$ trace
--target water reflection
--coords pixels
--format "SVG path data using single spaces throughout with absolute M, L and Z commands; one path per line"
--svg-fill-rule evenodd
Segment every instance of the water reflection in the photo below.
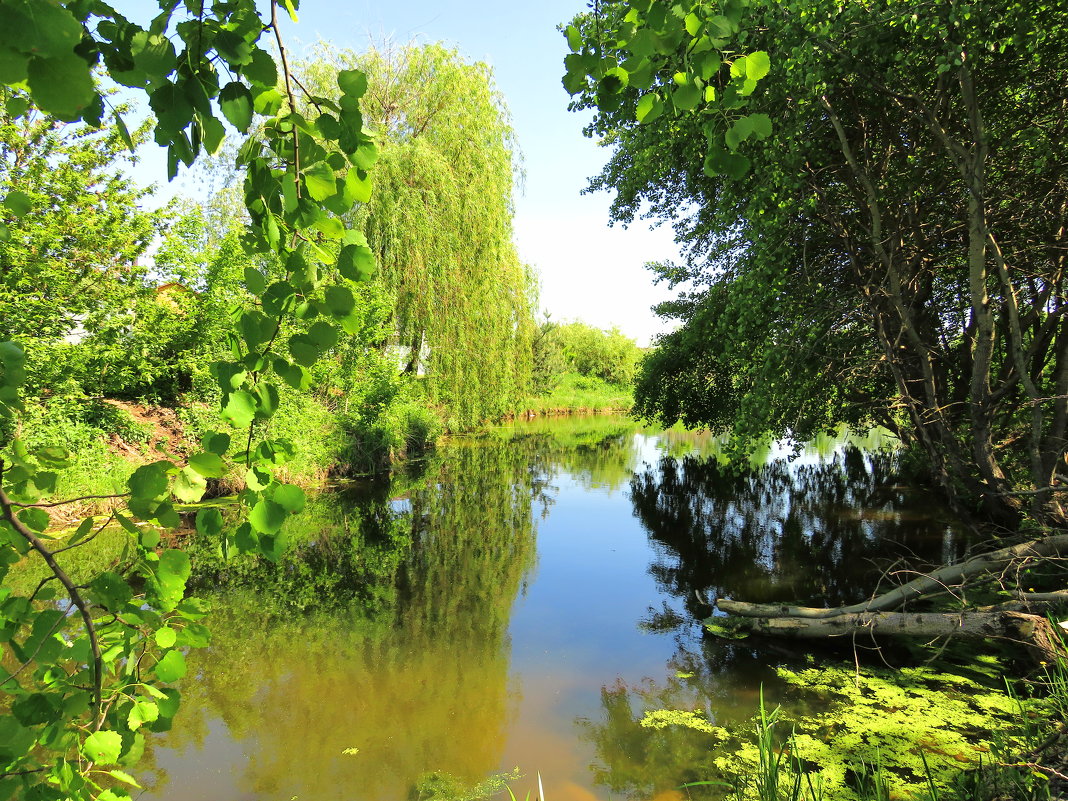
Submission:
M 762 602 L 789 601 L 812 605 L 835 605 L 860 601 L 876 586 L 881 574 L 899 560 L 907 559 L 914 567 L 959 558 L 964 542 L 948 517 L 938 514 L 939 505 L 922 491 L 894 483 L 895 459 L 893 452 L 866 452 L 839 442 L 826 460 L 773 460 L 756 470 L 738 474 L 708 456 L 663 457 L 655 467 L 648 467 L 631 481 L 631 495 L 636 514 L 657 546 L 651 572 L 667 593 L 683 601 L 689 616 L 706 616 L 710 610 L 699 598 L 729 597 Z
M 407 801 L 430 772 L 448 773 L 469 784 L 518 764 L 529 774 L 541 770 L 553 801 L 583 801 L 615 795 L 670 801 L 671 788 L 700 775 L 713 757 L 705 737 L 683 730 L 652 731 L 636 724 L 650 707 L 701 709 L 719 723 L 750 716 L 761 681 L 775 700 L 773 669 L 780 656 L 765 647 L 703 639 L 698 620 L 709 612 L 694 593 L 829 604 L 858 599 L 876 566 L 907 552 L 935 561 L 960 548 L 957 535 L 923 495 L 892 483 L 889 457 L 866 455 L 831 437 L 786 462 L 770 443 L 758 469 L 739 475 L 721 466 L 726 442 L 706 434 L 650 431 L 622 418 L 522 422 L 481 437 L 457 438 L 406 474 L 324 495 L 287 524 L 288 548 L 278 562 L 223 558 L 213 541 L 191 540 L 198 593 L 214 597 L 213 646 L 190 656 L 191 670 L 181 687 L 185 703 L 175 729 L 151 743 L 149 759 L 156 769 L 148 799 Z
M 890 451 L 863 451 L 853 443 L 829 437 L 805 447 L 798 458 L 763 459 L 763 465 L 743 474 L 724 467 L 721 441 L 708 440 L 703 450 L 672 443 L 655 465 L 647 465 L 631 482 L 631 500 L 655 550 L 649 571 L 667 597 L 643 622 L 648 630 L 673 635 L 676 649 L 661 677 L 608 683 L 601 688 L 600 713 L 576 721 L 580 736 L 594 747 L 593 779 L 600 788 L 632 799 L 671 799 L 681 784 L 723 776 L 713 737 L 685 727 L 644 728 L 639 723 L 649 709 L 695 710 L 714 725 L 737 725 L 754 715 L 762 688 L 767 705 L 799 703 L 797 693 L 776 678 L 776 666 L 800 666 L 806 646 L 773 642 L 730 642 L 700 635 L 694 621 L 713 612 L 704 599 L 728 597 L 764 602 L 795 602 L 810 605 L 834 605 L 861 601 L 893 567 L 928 565 L 961 558 L 968 541 L 941 504 L 925 491 L 896 483 L 896 456 Z M 723 788 L 705 785 L 687 788 L 689 798 L 723 797 Z M 861 444 L 878 445 L 875 436 Z
M 292 544 L 278 565 L 252 559 L 222 560 L 209 542 L 193 545 L 201 587 L 224 585 L 227 591 L 214 597 L 213 646 L 190 660 L 197 676 L 181 686 L 186 705 L 175 728 L 157 748 L 158 796 L 170 799 L 204 798 L 405 799 L 426 772 L 443 770 L 471 783 L 496 770 L 511 706 L 508 684 L 508 612 L 534 559 L 533 501 L 545 492 L 544 472 L 530 469 L 529 455 L 519 448 L 458 448 L 420 475 L 322 500 L 295 520 L 301 528 L 286 532 Z M 201 771 L 189 771 L 189 757 L 195 752 Z

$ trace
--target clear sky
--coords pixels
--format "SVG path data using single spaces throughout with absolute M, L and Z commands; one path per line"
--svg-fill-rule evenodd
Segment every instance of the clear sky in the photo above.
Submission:
M 366 0 L 303 0 L 297 25 L 286 24 L 286 45 L 298 55 L 321 39 L 343 48 L 363 49 L 370 42 L 442 41 L 457 48 L 467 59 L 485 61 L 493 67 L 498 87 L 508 102 L 524 158 L 525 184 L 517 195 L 515 229 L 521 257 L 536 267 L 541 277 L 541 304 L 557 321 L 580 319 L 603 329 L 615 325 L 644 345 L 664 327 L 649 306 L 672 295 L 662 286 L 654 286 L 644 263 L 678 256 L 669 227 L 651 231 L 641 220 L 627 229 L 608 226 L 609 194 L 580 195 L 589 177 L 599 171 L 608 154 L 580 132 L 588 117 L 566 111 L 569 98 L 561 84 L 566 43 L 555 27 L 585 8 L 584 0 L 540 0 L 524 3 L 483 0 L 430 0 L 370 2 Z M 152 9 L 144 0 L 123 3 L 137 19 L 147 19 Z M 164 170 L 161 159 L 145 160 L 144 169 Z M 165 183 L 165 175 L 140 177 Z

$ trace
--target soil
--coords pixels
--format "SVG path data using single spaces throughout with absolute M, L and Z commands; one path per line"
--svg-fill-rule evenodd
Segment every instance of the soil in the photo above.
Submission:
M 150 432 L 148 442 L 141 444 L 133 444 L 126 442 L 117 434 L 111 434 L 109 441 L 109 447 L 113 452 L 136 461 L 164 459 L 180 459 L 186 448 L 186 442 L 183 425 L 173 409 L 152 406 L 105 398 L 103 402 L 125 411 L 139 424 L 145 427 Z

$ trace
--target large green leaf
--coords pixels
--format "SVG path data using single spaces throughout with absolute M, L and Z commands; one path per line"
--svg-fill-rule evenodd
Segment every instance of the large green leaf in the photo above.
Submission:
M 201 452 L 190 457 L 188 461 L 189 466 L 203 477 L 210 478 L 215 478 L 222 477 L 226 472 L 226 467 L 221 457 L 217 454 L 213 452 Z
M 168 682 L 175 682 L 182 678 L 188 669 L 184 655 L 179 650 L 171 650 L 166 653 L 155 666 L 155 671 L 156 675 L 161 681 Z M 164 712 L 163 705 L 161 702 L 160 707 L 160 714 Z M 170 717 L 173 715 L 168 715 L 165 717 Z
M 362 97 L 367 89 L 367 77 L 362 71 L 356 70 L 343 70 L 338 72 L 337 77 L 337 82 L 339 87 L 344 94 L 357 98 Z
M 240 82 L 233 81 L 226 84 L 222 89 L 219 96 L 219 104 L 223 114 L 233 126 L 243 133 L 247 133 L 253 117 L 253 101 L 252 96 L 248 88 Z
M 305 168 L 303 173 L 305 184 L 309 194 L 314 200 L 321 201 L 333 196 L 336 191 L 335 173 L 332 167 L 324 161 L 320 161 Z
M 256 411 L 256 399 L 252 394 L 244 390 L 238 390 L 230 393 L 228 400 L 221 413 L 223 418 L 238 428 L 246 428 L 254 419 Z
M 159 584 L 160 601 L 164 611 L 169 611 L 175 608 L 182 599 L 191 570 L 189 555 L 184 551 L 176 549 L 167 549 L 160 557 L 156 571 Z
M 281 504 L 268 500 L 262 500 L 257 503 L 250 512 L 248 520 L 255 530 L 265 534 L 274 534 L 278 532 L 287 517 L 287 511 Z
M 0 27 L 0 45 L 46 58 L 69 55 L 82 38 L 83 30 L 81 25 L 71 12 L 59 4 L 40 0 L 7 0 L 2 5 L 3 23 Z
M 33 57 L 28 64 L 28 83 L 35 102 L 39 107 L 62 120 L 72 121 L 78 119 L 82 113 L 97 97 L 87 61 L 72 53 L 45 57 Z
M 116 731 L 100 730 L 88 735 L 82 745 L 82 753 L 92 762 L 99 764 L 117 764 L 122 748 L 122 736 Z

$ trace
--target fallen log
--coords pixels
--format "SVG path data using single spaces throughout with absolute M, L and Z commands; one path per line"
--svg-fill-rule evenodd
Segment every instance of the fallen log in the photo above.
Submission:
M 1020 565 L 1031 559 L 1044 559 L 1068 553 L 1068 534 L 1040 538 L 975 556 L 961 562 L 942 567 L 928 574 L 922 575 L 885 593 L 853 605 L 827 608 L 769 604 L 759 604 L 717 598 L 716 604 L 721 611 L 737 616 L 767 618 L 773 617 L 818 620 L 866 612 L 879 612 L 897 609 L 910 601 L 936 594 L 947 592 L 950 588 L 959 586 L 967 579 L 983 573 L 998 573 L 1011 566 Z
M 1035 561 L 1048 559 L 1068 553 L 1068 535 L 1055 535 L 980 554 L 958 563 L 945 566 L 857 604 L 826 608 L 776 604 L 764 604 L 718 598 L 715 605 L 729 616 L 709 618 L 705 625 L 711 633 L 730 638 L 753 633 L 795 638 L 814 638 L 904 636 L 933 640 L 953 636 L 974 639 L 1005 640 L 1020 643 L 1034 662 L 1048 662 L 1068 656 L 1061 635 L 1042 613 L 1068 604 L 1068 590 L 1040 593 L 1016 592 L 1013 599 L 983 607 L 971 607 L 951 612 L 898 612 L 909 602 L 951 592 L 979 576 L 1003 576 L 1007 570 L 1018 570 Z
M 964 611 L 951 613 L 860 612 L 821 618 L 787 617 L 781 616 L 726 619 L 730 628 L 758 634 L 795 638 L 830 638 L 868 636 L 908 636 L 933 640 L 952 636 L 970 639 L 987 639 L 1013 642 L 1024 647 L 1034 663 L 1051 662 L 1066 655 L 1062 640 L 1047 618 L 1037 615 L 1014 611 Z M 713 618 L 716 624 L 724 624 L 725 618 Z

